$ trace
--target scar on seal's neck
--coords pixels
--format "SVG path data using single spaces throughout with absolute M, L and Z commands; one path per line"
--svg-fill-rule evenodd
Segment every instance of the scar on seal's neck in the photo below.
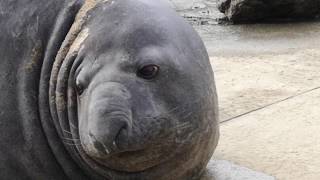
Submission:
M 75 18 L 75 20 L 70 29 L 66 37 L 61 46 L 59 51 L 56 57 L 56 61 L 62 61 L 66 58 L 76 53 L 80 50 L 82 42 L 87 38 L 89 31 L 89 29 L 83 27 L 88 18 L 89 11 L 97 6 L 98 3 L 111 1 L 109 0 L 85 0 L 83 5 L 77 14 Z

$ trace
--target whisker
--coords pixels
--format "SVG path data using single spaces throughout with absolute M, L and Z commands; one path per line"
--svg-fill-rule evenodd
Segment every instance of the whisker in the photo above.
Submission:
M 73 146 L 80 146 L 82 144 L 80 143 L 74 143 L 62 142 L 66 145 Z
M 64 132 L 72 135 L 72 133 L 71 132 L 64 129 L 61 130 Z
M 71 128 L 72 127 L 74 129 L 78 129 L 78 127 L 76 127 L 73 123 L 69 122 Z
M 80 139 L 70 138 L 63 137 L 62 139 L 72 141 L 80 141 Z
M 143 119 L 156 119 L 160 117 L 166 117 L 170 115 L 170 114 L 175 112 L 176 111 L 180 111 L 188 106 L 192 105 L 193 106 L 198 104 L 205 98 L 201 98 L 197 99 L 198 100 L 191 102 L 193 103 L 187 103 L 180 105 L 174 107 L 168 110 L 166 114 L 162 114 L 157 116 L 147 117 L 143 117 Z M 192 115 L 195 112 L 190 112 L 186 115 L 187 116 L 182 118 L 184 119 Z M 179 112 L 179 113 L 183 113 L 186 111 L 181 111 L 183 112 Z

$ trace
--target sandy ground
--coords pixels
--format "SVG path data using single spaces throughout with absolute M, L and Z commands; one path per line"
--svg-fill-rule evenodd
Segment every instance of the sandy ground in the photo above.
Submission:
M 227 160 L 229 168 L 223 167 L 219 172 L 215 171 L 219 180 L 240 180 L 244 179 L 253 180 L 267 179 L 271 177 L 256 174 L 261 172 L 272 176 L 280 180 L 320 180 L 320 162 L 319 158 L 320 140 L 320 115 L 319 111 L 320 103 L 320 64 L 319 23 L 300 23 L 296 24 L 237 26 L 225 26 L 207 27 L 214 30 L 210 37 L 210 30 L 198 29 L 208 48 L 213 68 L 215 72 L 220 106 L 221 138 L 213 159 Z M 242 166 L 251 171 L 247 177 L 244 171 L 239 174 Z M 211 162 L 217 166 L 221 165 L 220 161 Z M 229 35 L 224 38 L 219 35 L 227 35 L 229 31 Z
M 227 57 L 220 56 L 211 58 L 214 69 L 216 73 L 216 77 L 218 92 L 220 100 L 220 121 L 226 121 L 230 120 L 254 111 L 258 111 L 263 108 L 285 101 L 292 98 L 297 98 L 301 95 L 320 87 L 320 73 L 319 69 L 320 65 L 320 51 L 316 49 L 306 49 L 304 50 L 299 50 L 293 53 L 283 53 L 267 55 L 259 55 L 239 57 L 235 56 Z

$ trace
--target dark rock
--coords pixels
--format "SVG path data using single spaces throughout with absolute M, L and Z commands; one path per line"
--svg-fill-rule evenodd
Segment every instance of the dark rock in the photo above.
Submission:
M 218 9 L 223 13 L 224 13 L 229 20 L 235 23 L 250 22 L 266 21 L 275 20 L 291 20 L 312 19 L 317 17 L 320 13 L 320 0 L 218 0 Z

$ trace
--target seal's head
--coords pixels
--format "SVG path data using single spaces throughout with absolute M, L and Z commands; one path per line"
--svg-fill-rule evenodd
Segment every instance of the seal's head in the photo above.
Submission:
M 81 144 L 79 148 L 84 150 L 82 156 L 89 157 L 92 168 L 100 168 L 99 172 L 106 171 L 121 172 L 121 177 L 133 176 L 139 179 L 173 179 L 183 179 L 187 177 L 199 176 L 212 154 L 217 142 L 218 132 L 217 127 L 216 98 L 213 74 L 205 48 L 201 40 L 194 30 L 180 17 L 165 4 L 161 3 L 157 0 L 121 0 L 102 3 L 92 11 L 84 29 L 85 35 L 76 59 L 76 68 L 74 76 L 74 86 L 77 92 L 78 130 Z

